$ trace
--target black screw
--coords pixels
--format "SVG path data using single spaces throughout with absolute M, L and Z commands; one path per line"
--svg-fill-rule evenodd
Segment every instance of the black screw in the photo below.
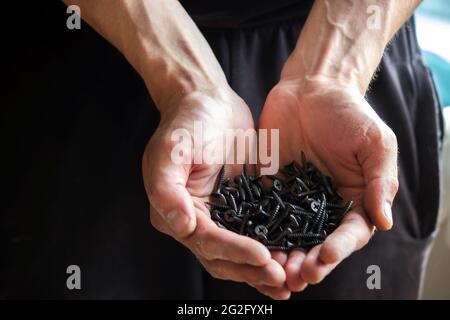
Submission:
M 237 215 L 236 211 L 230 209 L 230 210 L 225 211 L 223 215 L 225 221 L 228 222 L 233 223 L 231 222 L 241 221 L 241 220 Z
M 318 212 L 320 207 L 320 203 L 317 201 L 312 201 L 310 205 L 311 206 L 311 210 L 317 213 Z
M 248 182 L 244 175 L 240 177 L 242 178 L 238 180 L 243 184 L 244 189 L 247 193 L 251 202 L 254 202 L 254 199 L 253 194 L 251 190 Z
M 257 225 L 254 230 L 256 235 L 258 236 L 262 236 L 262 235 L 266 236 L 268 234 L 268 230 L 266 226 L 262 225 Z
M 268 250 L 273 251 L 288 251 L 291 249 L 286 246 L 266 245 L 268 246 L 266 246 Z
M 281 208 L 285 209 L 286 207 L 284 202 L 276 192 L 272 191 L 272 194 L 278 203 L 281 207 Z
M 281 192 L 283 188 L 283 185 L 281 181 L 277 179 L 274 179 L 273 182 L 273 186 L 274 190 L 279 191 L 277 192 Z
M 223 185 L 225 181 L 225 165 L 223 165 L 219 173 L 218 177 L 219 177 L 217 186 L 216 188 L 216 192 L 220 192 L 220 189 Z
M 253 238 L 262 243 L 271 250 L 277 250 L 288 251 L 301 248 L 309 249 L 314 246 L 323 242 L 328 235 L 336 229 L 344 216 L 352 209 L 353 201 L 348 201 L 343 205 L 338 203 L 342 198 L 333 187 L 331 178 L 322 174 L 314 165 L 306 160 L 306 156 L 302 152 L 301 165 L 293 161 L 280 171 L 285 178 L 278 178 L 274 176 L 263 176 L 271 180 L 271 188 L 266 188 L 261 181 L 263 177 L 251 176 L 248 170 L 248 165 L 244 164 L 243 173 L 234 177 L 233 182 L 225 178 L 225 167 L 222 167 L 219 173 L 217 189 L 210 196 L 215 200 L 207 203 L 211 212 L 211 217 L 219 227 L 228 229 Z
M 217 203 L 207 202 L 206 204 L 210 206 L 213 209 L 229 209 L 230 207 L 229 205 L 225 204 L 221 204 Z

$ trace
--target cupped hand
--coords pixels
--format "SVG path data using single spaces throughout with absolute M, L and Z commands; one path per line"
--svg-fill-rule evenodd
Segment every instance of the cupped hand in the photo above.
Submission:
M 285 283 L 285 272 L 278 262 L 272 259 L 268 250 L 260 243 L 252 239 L 218 227 L 210 218 L 209 210 L 205 205 L 215 187 L 222 164 L 207 162 L 200 155 L 204 150 L 223 152 L 225 158 L 235 146 L 225 146 L 222 139 L 226 130 L 233 129 L 250 129 L 254 127 L 253 120 L 247 105 L 230 88 L 214 92 L 195 92 L 171 102 L 170 106 L 164 108 L 159 126 L 146 147 L 142 163 L 145 188 L 151 205 L 150 215 L 153 226 L 158 230 L 174 238 L 191 250 L 205 268 L 213 277 L 247 283 L 273 298 L 285 298 L 289 293 L 282 289 Z M 179 140 L 174 139 L 173 133 L 181 130 L 193 139 L 188 138 L 180 149 Z M 227 165 L 227 176 L 232 176 L 243 170 L 241 165 Z M 195 140 L 195 126 L 202 126 L 203 141 Z M 183 155 L 184 162 L 174 159 L 174 155 Z
M 326 238 L 324 243 L 313 248 L 307 253 L 298 250 L 290 252 L 289 256 L 280 252 L 272 254 L 285 268 L 287 279 L 287 287 L 292 291 L 302 291 L 308 283 L 317 284 L 344 259 L 367 244 L 376 227 L 382 230 L 390 229 L 392 225 L 391 205 L 398 188 L 397 171 L 397 144 L 395 134 L 379 117 L 359 92 L 352 86 L 323 79 L 309 79 L 304 81 L 282 80 L 269 93 L 260 118 L 259 127 L 280 129 L 279 151 L 280 166 L 299 159 L 301 150 L 305 152 L 307 158 L 323 172 L 333 178 L 333 183 L 344 199 L 354 201 L 353 209 L 347 214 L 338 228 Z

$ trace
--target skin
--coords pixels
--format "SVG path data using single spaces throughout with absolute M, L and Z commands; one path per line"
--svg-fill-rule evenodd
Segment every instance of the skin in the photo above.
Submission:
M 296 46 L 284 67 L 279 82 L 269 93 L 260 118 L 259 127 L 280 129 L 280 164 L 299 159 L 300 149 L 322 170 L 335 178 L 336 185 L 344 197 L 355 200 L 355 206 L 338 229 L 323 243 L 307 253 L 297 250 L 290 253 L 272 252 L 256 241 L 217 227 L 204 204 L 212 190 L 221 166 L 202 163 L 175 164 L 170 157 L 174 144 L 170 137 L 174 129 L 183 128 L 193 134 L 193 120 L 202 120 L 206 145 L 223 148 L 216 138 L 227 129 L 244 129 L 255 128 L 248 106 L 229 86 L 221 68 L 208 44 L 186 12 L 176 0 L 95 0 L 66 0 L 67 5 L 76 4 L 81 8 L 81 16 L 122 53 L 143 79 L 161 115 L 161 121 L 145 150 L 142 161 L 144 182 L 150 203 L 150 220 L 154 227 L 185 245 L 213 277 L 247 283 L 273 299 L 288 299 L 292 292 L 302 291 L 309 283 L 318 283 L 345 258 L 368 242 L 375 229 L 386 230 L 392 227 L 391 205 L 398 188 L 397 173 L 397 146 L 395 136 L 368 104 L 363 97 L 388 42 L 417 6 L 418 1 L 332 1 L 316 0 Z M 380 28 L 373 30 L 366 26 L 368 6 L 376 4 L 382 11 Z M 228 177 L 238 173 L 241 165 L 227 168 Z M 224 155 L 229 154 L 234 146 L 229 146 Z
M 344 259 L 367 244 L 376 229 L 389 230 L 393 224 L 391 206 L 398 188 L 397 171 L 397 141 L 394 133 L 380 118 L 363 97 L 380 61 L 385 48 L 391 38 L 418 5 L 418 1 L 326 1 L 316 0 L 295 49 L 284 66 L 279 82 L 271 91 L 267 97 L 259 123 L 261 128 L 280 128 L 280 163 L 285 164 L 299 158 L 299 150 L 303 150 L 309 159 L 321 170 L 334 178 L 334 183 L 344 199 L 353 199 L 355 208 L 345 217 L 342 223 L 324 242 L 307 253 L 296 251 L 288 255 L 279 253 L 277 259 L 284 262 L 287 281 L 287 290 L 294 292 L 302 291 L 307 285 L 319 283 Z M 372 30 L 366 26 L 367 6 L 375 4 L 382 10 L 380 29 Z

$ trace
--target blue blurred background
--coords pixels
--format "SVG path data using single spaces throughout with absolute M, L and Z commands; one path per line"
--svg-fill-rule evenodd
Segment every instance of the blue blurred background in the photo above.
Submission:
M 446 0 L 424 0 L 416 12 L 416 26 L 419 43 L 423 51 L 423 55 L 427 65 L 431 68 L 438 91 L 441 102 L 443 106 L 450 106 L 450 1 Z
M 425 61 L 431 70 L 438 90 L 439 97 L 443 106 L 447 106 L 443 111 L 446 124 L 446 136 L 444 140 L 442 155 L 442 165 L 443 188 L 439 228 L 434 245 L 431 251 L 426 273 L 423 284 L 423 293 L 422 297 L 425 299 L 450 299 L 450 283 L 447 274 L 450 269 L 450 106 L 450 1 L 446 0 L 424 0 L 416 12 L 416 29 L 419 43 L 422 49 Z

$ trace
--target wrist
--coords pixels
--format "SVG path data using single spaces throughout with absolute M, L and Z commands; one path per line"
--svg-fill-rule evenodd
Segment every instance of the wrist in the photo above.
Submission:
M 226 93 L 229 86 L 227 82 L 213 82 L 200 79 L 185 78 L 174 76 L 157 82 L 145 80 L 146 85 L 151 96 L 161 114 L 163 114 L 172 109 L 186 106 L 185 101 L 189 101 L 195 99 L 201 100 L 203 96 L 215 99 L 221 99 Z
M 122 53 L 135 69 L 144 81 L 157 107 L 160 111 L 192 92 L 201 91 L 211 91 L 226 84 L 226 78 L 209 45 L 185 10 L 177 0 L 157 0 L 155 1 L 127 1 L 118 3 L 124 7 L 121 13 L 123 17 L 115 24 L 117 31 L 113 34 L 117 38 L 115 44 Z
M 350 91 L 364 96 L 367 86 L 364 82 L 360 82 L 360 79 L 355 74 L 337 73 L 333 73 L 324 71 L 312 72 L 305 72 L 302 70 L 298 69 L 293 72 L 290 69 L 290 73 L 284 73 L 284 69 L 278 85 L 282 87 L 287 86 L 296 87 L 295 91 L 300 95 L 311 93 L 313 94 L 318 92 L 331 91 Z
M 204 84 L 200 87 L 177 92 L 161 101 L 158 107 L 161 115 L 161 119 L 169 119 L 178 114 L 187 112 L 191 114 L 207 114 L 214 115 L 210 118 L 214 118 L 220 114 L 227 117 L 232 114 L 233 105 L 234 106 L 241 101 L 236 100 L 240 99 L 234 91 L 226 83 L 222 85 Z
M 305 77 L 301 80 L 297 79 L 281 79 L 276 86 L 276 90 L 295 96 L 299 101 L 299 105 L 308 106 L 315 108 L 324 101 L 329 101 L 330 104 L 337 108 L 342 105 L 342 102 L 354 99 L 364 99 L 364 96 L 357 84 L 348 82 L 342 82 L 338 81 L 334 78 L 326 77 L 322 75 L 318 76 L 311 76 Z
M 313 59 L 309 59 L 309 53 L 301 50 L 295 50 L 291 55 L 284 66 L 281 74 L 280 81 L 287 81 L 301 83 L 305 82 L 307 86 L 314 84 L 324 84 L 334 86 L 355 88 L 363 95 L 364 95 L 371 81 L 376 66 L 370 68 L 355 56 L 348 56 L 342 57 L 341 61 L 337 64 L 336 57 L 336 53 L 323 50 L 317 58 Z
M 377 68 L 389 38 L 389 29 L 384 27 L 377 29 L 367 28 L 366 7 L 363 1 L 352 4 L 351 8 L 346 4 L 339 1 L 316 1 L 300 36 L 297 44 L 284 67 L 281 78 L 286 79 L 296 79 L 300 81 L 310 78 L 326 78 L 343 85 L 348 84 L 358 88 L 361 94 L 365 94 L 373 75 Z

